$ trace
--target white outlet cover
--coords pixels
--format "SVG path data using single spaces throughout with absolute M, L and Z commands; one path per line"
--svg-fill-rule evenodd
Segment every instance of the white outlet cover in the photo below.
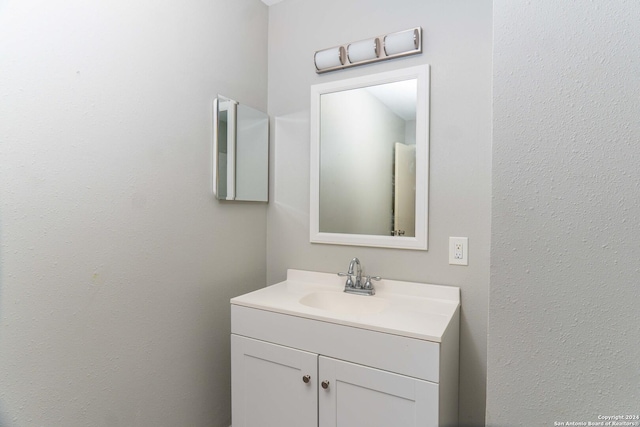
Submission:
M 459 265 L 468 266 L 468 253 L 469 249 L 468 244 L 468 237 L 449 237 L 449 264 L 454 265 Z

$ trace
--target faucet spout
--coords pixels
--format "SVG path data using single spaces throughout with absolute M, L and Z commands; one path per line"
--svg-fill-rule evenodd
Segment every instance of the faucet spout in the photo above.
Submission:
M 349 276 L 354 274 L 354 264 L 357 268 L 355 286 L 357 288 L 361 288 L 362 284 L 361 285 L 362 275 L 362 269 L 361 264 L 358 258 L 354 257 L 351 261 L 349 265 L 348 272 Z

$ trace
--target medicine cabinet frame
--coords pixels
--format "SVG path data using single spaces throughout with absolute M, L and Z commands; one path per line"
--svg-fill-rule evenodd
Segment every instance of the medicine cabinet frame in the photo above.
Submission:
M 219 95 L 213 101 L 212 169 L 212 192 L 217 199 L 228 201 L 241 201 L 268 202 L 269 127 L 269 119 L 267 114 L 226 97 Z

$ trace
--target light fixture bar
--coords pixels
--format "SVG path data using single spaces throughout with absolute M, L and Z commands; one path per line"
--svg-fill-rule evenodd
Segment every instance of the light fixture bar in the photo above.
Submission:
M 391 59 L 422 53 L 422 30 L 420 26 L 410 29 L 342 45 L 315 52 L 314 63 L 318 74 Z

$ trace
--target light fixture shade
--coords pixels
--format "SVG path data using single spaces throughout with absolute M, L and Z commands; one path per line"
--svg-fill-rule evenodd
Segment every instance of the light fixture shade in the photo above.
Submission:
M 344 47 L 341 46 L 316 52 L 314 58 L 315 65 L 317 70 L 321 70 L 329 68 L 338 67 L 344 65 L 346 56 L 346 52 Z
M 420 35 L 417 29 L 408 30 L 387 35 L 384 40 L 384 48 L 387 56 L 395 55 L 413 51 L 419 48 L 420 41 L 419 40 Z
M 353 43 L 349 44 L 347 49 L 348 53 L 348 58 L 351 63 L 360 62 L 375 59 L 379 56 L 380 50 L 380 43 L 378 38 L 374 38 Z
M 422 27 L 416 27 L 402 31 L 383 35 L 318 51 L 314 54 L 314 63 L 318 74 L 339 70 L 361 65 L 422 53 Z

